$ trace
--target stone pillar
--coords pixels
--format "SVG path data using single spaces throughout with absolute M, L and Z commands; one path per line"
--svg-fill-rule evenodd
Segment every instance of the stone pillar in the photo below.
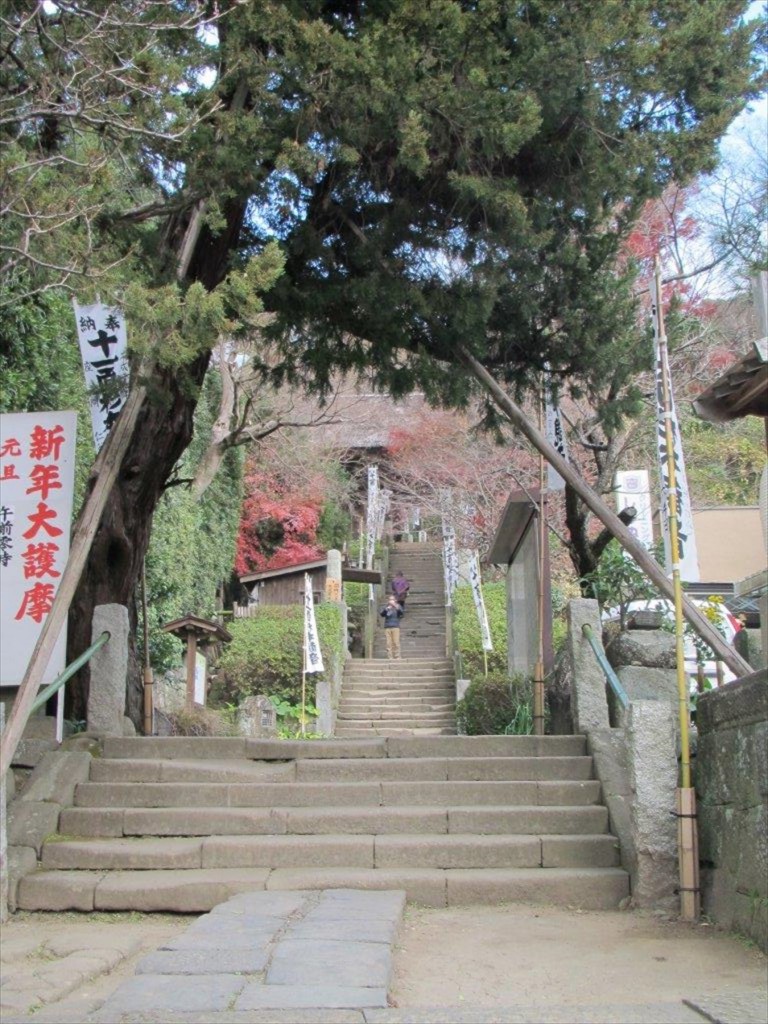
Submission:
M 568 636 L 568 648 L 573 672 L 572 691 L 572 708 L 575 732 L 587 734 L 595 729 L 607 729 L 609 725 L 608 707 L 604 672 L 582 631 L 583 625 L 588 624 L 591 628 L 598 646 L 602 646 L 602 627 L 597 601 L 589 599 L 574 599 L 569 602 L 567 608 Z
M 109 641 L 90 659 L 90 686 L 87 711 L 87 731 L 107 735 L 123 736 L 123 718 L 125 713 L 129 634 L 128 610 L 125 606 L 117 604 L 98 605 L 94 610 L 92 629 L 92 643 L 106 630 L 111 634 Z
M 9 900 L 8 850 L 7 835 L 7 807 L 8 789 L 6 783 L 7 775 L 13 770 L 9 768 L 7 773 L 0 780 L 0 924 L 6 923 L 9 915 Z M 0 736 L 5 728 L 5 706 L 0 703 Z
M 633 902 L 635 906 L 678 912 L 678 898 L 675 892 L 678 883 L 677 820 L 674 816 L 678 769 L 674 711 L 666 701 L 640 700 L 631 703 L 626 731 L 631 788 L 633 795 L 631 812 L 636 860 L 636 872 L 633 882 Z
M 327 552 L 327 563 L 325 593 L 325 599 L 329 601 L 341 602 L 343 600 L 342 577 L 342 556 L 340 551 L 332 549 Z

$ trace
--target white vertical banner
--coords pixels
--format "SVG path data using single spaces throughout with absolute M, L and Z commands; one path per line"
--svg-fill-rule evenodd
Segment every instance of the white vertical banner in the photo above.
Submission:
M 379 489 L 378 478 L 378 467 L 374 465 L 367 468 L 367 481 L 368 491 L 367 495 L 366 540 L 366 568 L 372 569 L 375 551 L 376 533 L 378 518 Z
M 392 494 L 391 490 L 383 489 L 379 491 L 378 497 L 375 534 L 376 539 L 381 539 L 383 535 L 385 522 L 390 508 Z
M 566 436 L 564 430 L 562 418 L 559 407 L 555 404 L 551 382 L 551 376 L 548 371 L 545 375 L 545 423 L 547 439 L 564 460 L 568 459 Z M 553 466 L 548 464 L 548 480 L 547 485 L 549 490 L 563 490 L 565 486 L 565 481 Z
M 655 280 L 652 278 L 650 288 L 652 308 L 657 419 L 657 446 L 661 491 L 661 509 L 665 551 L 666 572 L 671 574 L 674 563 L 679 564 L 680 580 L 688 582 L 700 581 L 700 576 L 693 523 L 690 497 L 678 421 L 675 407 L 668 361 L 661 345 L 658 315 L 660 298 L 657 294 Z M 678 521 L 678 551 L 675 556 L 671 550 L 669 523 L 669 473 L 667 457 L 664 398 L 664 379 L 666 375 L 674 451 Z
M 76 426 L 77 415 L 74 411 L 0 414 L 0 686 L 16 687 L 20 684 L 45 620 L 49 614 L 69 552 L 74 480 Z M 62 629 L 42 682 L 48 685 L 65 667 L 66 629 Z
M 478 552 L 474 551 L 469 562 L 469 581 L 471 586 L 479 624 L 481 632 L 482 645 L 483 651 L 493 651 L 493 647 L 483 596 Z
M 312 585 L 312 580 L 309 573 L 305 573 L 304 606 L 304 673 L 315 673 L 324 672 L 324 668 L 315 618 Z
M 648 470 L 617 471 L 614 478 L 617 512 L 629 507 L 635 507 L 637 515 L 627 528 L 646 548 L 650 549 L 654 546 L 653 527 L 653 511 Z
M 446 603 L 447 608 L 452 605 L 452 595 L 458 581 L 458 562 L 455 541 L 455 531 L 443 518 L 442 525 L 443 551 L 443 563 Z
M 124 315 L 121 310 L 100 304 L 81 305 L 73 301 L 79 344 L 89 398 L 95 447 L 99 450 L 126 400 L 128 387 L 127 335 Z

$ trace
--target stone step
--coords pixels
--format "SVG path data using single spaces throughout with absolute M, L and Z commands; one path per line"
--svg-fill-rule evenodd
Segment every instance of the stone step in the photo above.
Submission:
M 204 913 L 237 893 L 258 890 L 283 890 L 344 888 L 404 890 L 408 899 L 430 907 L 493 904 L 517 901 L 545 904 L 557 903 L 580 909 L 614 909 L 629 893 L 628 875 L 619 868 L 485 868 L 481 869 L 399 868 L 236 868 L 97 872 L 75 871 L 41 871 L 25 876 L 19 885 L 18 908 L 30 911 L 96 910 L 192 913 Z
M 392 714 L 381 718 L 373 718 L 363 715 L 339 715 L 335 722 L 340 726 L 351 725 L 358 729 L 372 728 L 383 729 L 423 729 L 431 727 L 440 728 L 446 728 L 457 723 L 454 715 L 443 715 L 431 714 L 415 715 L 409 712 L 401 715 Z
M 396 706 L 403 708 L 412 708 L 416 710 L 431 706 L 447 704 L 453 707 L 454 701 L 445 699 L 442 694 L 430 695 L 417 695 L 413 696 L 406 692 L 399 692 L 388 694 L 384 692 L 375 691 L 371 697 L 357 696 L 344 696 L 339 706 L 351 709 L 360 708 L 382 708 Z
M 508 781 L 587 780 L 592 777 L 592 760 L 590 756 L 574 757 L 457 757 L 309 759 L 272 763 L 246 761 L 204 762 L 152 759 L 116 759 L 95 758 L 91 761 L 90 782 L 236 782 L 251 781 L 278 782 L 417 780 L 428 781 L 472 781 L 495 780 Z
M 48 842 L 42 847 L 42 870 L 171 870 L 204 868 L 289 867 L 407 868 L 412 867 L 462 868 L 515 867 L 613 867 L 619 864 L 618 842 L 611 835 L 575 836 L 522 836 L 454 834 L 432 835 L 395 834 L 385 835 L 288 836 L 284 835 L 86 839 Z
M 368 701 L 358 701 L 352 702 L 345 700 L 340 705 L 338 711 L 339 717 L 347 720 L 355 718 L 386 718 L 424 714 L 448 714 L 453 716 L 455 712 L 455 701 L 449 701 L 439 702 L 435 701 L 401 704 L 394 701 L 375 703 Z
M 235 808 L 345 806 L 405 806 L 428 805 L 433 807 L 494 805 L 559 806 L 594 804 L 600 800 L 600 784 L 598 780 L 516 781 L 393 781 L 343 782 L 334 780 L 329 782 L 257 784 L 242 783 L 226 784 L 125 782 L 121 783 L 80 783 L 75 790 L 75 808 Z
M 347 723 L 341 722 L 336 730 L 336 735 L 342 738 L 363 738 L 373 736 L 381 738 L 414 738 L 457 735 L 456 727 L 445 728 L 433 727 L 410 727 L 406 728 L 394 727 L 382 727 L 372 726 L 368 728 L 357 728 Z
M 549 736 L 458 736 L 429 739 L 400 739 L 389 742 L 376 741 L 318 740 L 309 742 L 297 740 L 191 737 L 108 737 L 103 741 L 103 758 L 205 760 L 247 759 L 287 761 L 295 758 L 436 757 L 582 756 L 586 754 L 585 736 L 576 735 Z
M 399 805 L 289 807 L 175 807 L 129 808 L 75 807 L 62 810 L 59 821 L 60 834 L 72 837 L 259 835 L 301 835 L 415 833 L 468 833 L 512 835 L 565 834 L 589 835 L 607 833 L 607 809 L 603 805 L 561 806 L 432 806 L 421 804 L 409 806 Z

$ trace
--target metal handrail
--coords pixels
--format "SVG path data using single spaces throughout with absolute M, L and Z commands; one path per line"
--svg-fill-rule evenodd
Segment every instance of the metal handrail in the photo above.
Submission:
M 64 670 L 57 678 L 40 692 L 33 703 L 30 714 L 34 713 L 59 691 L 64 684 L 89 660 L 92 655 L 107 643 L 111 636 L 110 631 L 103 631 L 94 643 L 68 666 Z
M 597 659 L 612 690 L 624 709 L 628 708 L 630 703 L 628 696 L 612 667 L 605 656 L 604 652 L 598 647 L 591 626 L 585 622 L 582 627 L 582 633 L 590 645 Z

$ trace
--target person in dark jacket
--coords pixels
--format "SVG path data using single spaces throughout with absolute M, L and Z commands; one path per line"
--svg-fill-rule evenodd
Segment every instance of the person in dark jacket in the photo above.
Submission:
M 410 587 L 410 582 L 405 576 L 402 570 L 399 569 L 392 580 L 392 591 L 397 601 L 404 610 L 406 599 L 408 595 Z
M 385 606 L 380 613 L 384 620 L 384 626 L 388 660 L 400 659 L 400 626 L 399 621 L 403 614 L 402 606 L 397 601 L 395 595 L 390 595 Z

